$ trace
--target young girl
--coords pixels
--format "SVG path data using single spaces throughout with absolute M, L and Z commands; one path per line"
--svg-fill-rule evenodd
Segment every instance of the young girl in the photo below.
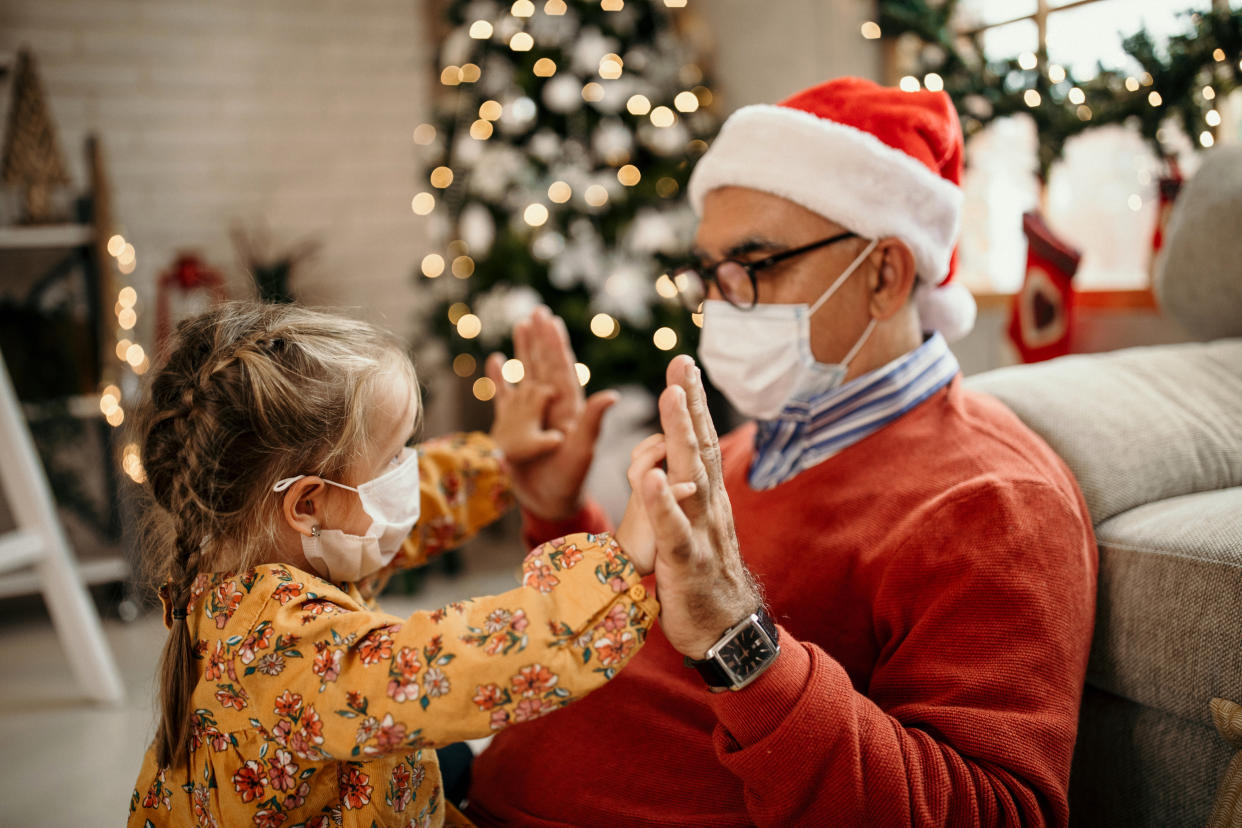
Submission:
M 442 794 L 434 748 L 545 715 L 606 682 L 635 654 L 659 610 L 638 580 L 652 565 L 625 552 L 625 535 L 572 535 L 534 549 L 523 563 L 523 586 L 503 595 L 464 601 L 402 619 L 377 610 L 370 599 L 395 568 L 415 566 L 470 537 L 511 503 L 501 456 L 518 459 L 538 452 L 546 389 L 520 386 L 506 395 L 491 435 L 462 434 L 407 448 L 420 416 L 414 369 L 397 341 L 364 323 L 292 306 L 229 303 L 183 324 L 167 362 L 154 377 L 139 433 L 155 531 L 145 550 L 159 583 L 169 635 L 160 670 L 160 724 L 131 798 L 130 826 L 468 825 Z

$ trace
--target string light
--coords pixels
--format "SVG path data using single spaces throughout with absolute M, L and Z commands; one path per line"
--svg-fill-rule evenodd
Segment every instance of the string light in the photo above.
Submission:
M 505 361 L 502 366 L 501 371 L 502 378 L 507 382 L 511 384 L 516 384 L 522 381 L 525 372 L 523 363 L 514 357 Z
M 923 82 L 924 87 L 929 91 L 938 92 L 943 90 L 944 86 L 942 77 L 936 73 L 929 73 L 924 77 Z
M 899 87 L 902 91 L 909 92 L 914 92 L 919 90 L 920 86 L 918 79 L 912 76 L 908 75 L 901 78 L 899 83 Z
M 657 329 L 653 335 L 653 341 L 656 347 L 661 350 L 666 351 L 673 349 L 677 344 L 677 337 L 676 333 L 672 328 L 665 326 Z
M 478 112 L 480 118 L 489 121 L 495 121 L 500 118 L 503 110 L 502 105 L 498 102 L 494 100 L 486 100 L 480 106 Z
M 866 21 L 861 26 L 861 34 L 864 39 L 871 40 L 879 39 L 882 35 L 881 27 L 875 21 Z
M 653 125 L 659 128 L 664 128 L 672 126 L 676 120 L 676 116 L 670 108 L 666 106 L 658 106 L 652 110 L 649 117 Z
M 128 350 L 132 344 L 129 339 L 122 339 L 116 344 L 115 352 L 118 360 L 125 361 Z
M 621 77 L 623 70 L 623 62 L 619 55 L 610 53 L 601 58 L 598 69 L 598 73 L 601 78 L 608 80 L 617 79 Z
M 454 276 L 459 279 L 465 279 L 473 275 L 475 268 L 475 263 L 473 259 L 466 255 L 461 255 L 454 258 L 451 267 L 451 271 Z
M 107 243 L 107 252 L 114 257 L 118 257 L 127 244 L 123 236 L 119 234 L 114 234 L 109 239 Z
M 670 198 L 676 195 L 679 190 L 679 185 L 675 179 L 665 176 L 657 180 L 656 185 L 656 191 L 659 196 L 663 198 Z
M 531 50 L 534 44 L 533 36 L 526 32 L 518 32 L 510 39 L 509 46 L 512 51 L 519 52 L 525 52 Z
M 412 198 L 411 205 L 413 212 L 418 215 L 426 215 L 432 212 L 435 206 L 435 198 L 430 192 L 420 192 Z
M 512 5 L 510 11 L 511 15 L 517 18 L 527 18 L 532 17 L 535 11 L 535 7 L 531 0 L 517 0 Z
M 627 164 L 618 169 L 617 176 L 619 182 L 623 185 L 629 187 L 637 185 L 641 179 L 641 174 L 638 168 L 631 164 Z
M 118 427 L 124 422 L 124 412 L 119 406 L 110 412 L 105 418 L 107 423 L 111 426 Z
M 1131 92 L 1135 92 L 1139 90 L 1140 86 L 1139 81 L 1133 77 L 1126 77 L 1124 84 L 1126 89 Z
M 1214 138 L 1209 131 L 1200 132 L 1199 141 L 1202 147 L 1207 148 L 1211 148 L 1214 144 Z
M 600 312 L 596 314 L 592 319 L 590 323 L 590 330 L 596 336 L 602 339 L 612 339 L 619 333 L 620 327 L 619 322 L 609 314 Z
M 557 69 L 556 63 L 550 58 L 544 57 L 537 60 L 533 67 L 533 74 L 537 77 L 551 77 L 556 73 Z
M 695 86 L 692 91 L 694 92 L 699 101 L 700 107 L 710 107 L 713 101 L 713 96 L 710 90 L 706 86 Z
M 1037 90 L 1029 89 L 1025 91 L 1023 98 L 1026 105 L 1031 108 L 1038 107 L 1042 101 L 1040 94 Z
M 626 107 L 629 113 L 636 116 L 645 116 L 651 111 L 651 104 L 649 100 L 645 95 L 639 94 L 634 94 L 628 99 Z
M 655 287 L 657 294 L 666 299 L 675 299 L 678 295 L 678 290 L 676 285 L 666 272 L 659 277 L 655 283 Z
M 476 360 L 471 354 L 459 354 L 453 359 L 452 368 L 455 374 L 460 377 L 465 378 L 472 376 L 475 372 L 476 368 Z
M 127 348 L 125 357 L 125 361 L 129 363 L 131 367 L 135 367 L 142 363 L 145 358 L 145 353 L 141 345 L 134 343 Z
M 416 144 L 425 146 L 430 144 L 435 140 L 436 134 L 436 130 L 433 125 L 424 123 L 415 128 L 413 132 L 413 139 Z
M 481 377 L 474 382 L 472 389 L 474 396 L 479 400 L 484 402 L 489 401 L 495 396 L 496 390 L 495 383 L 489 378 L 485 377 Z
M 1222 121 L 1219 111 L 1212 109 L 1205 114 L 1205 120 L 1208 125 L 1214 127 L 1219 126 Z
M 591 102 L 598 102 L 602 100 L 604 96 L 604 91 L 602 86 L 598 82 L 591 81 L 584 85 L 581 93 L 584 100 Z
M 698 98 L 693 91 L 684 91 L 677 94 L 674 99 L 674 105 L 677 110 L 684 113 L 691 113 L 696 111 L 700 106 Z
M 693 312 L 691 315 L 691 319 L 694 325 L 699 328 L 703 328 L 703 313 L 699 312 Z
M 604 187 L 598 184 L 594 184 L 587 187 L 584 194 L 587 204 L 593 207 L 602 207 L 608 200 L 608 192 Z
M 552 16 L 557 16 L 564 15 L 567 11 L 568 7 L 564 0 L 547 0 L 544 7 L 545 14 Z
M 1069 92 L 1067 97 L 1072 104 L 1079 105 L 1085 103 L 1085 93 L 1080 88 L 1074 87 Z
M 119 406 L 120 400 L 120 393 L 115 386 L 109 386 L 101 395 L 99 405 L 101 413 L 106 416 Z
M 466 83 L 473 83 L 478 81 L 481 76 L 481 68 L 472 63 L 466 63 L 461 68 L 461 82 Z
M 1216 62 L 1223 62 L 1226 58 L 1224 50 L 1220 48 L 1216 48 L 1213 52 L 1213 57 Z
M 137 298 L 136 290 L 130 286 L 123 287 L 118 295 L 118 301 L 122 308 L 131 308 L 136 304 Z
M 537 203 L 532 203 L 526 207 L 523 213 L 523 217 L 526 223 L 532 227 L 539 227 L 546 223 L 549 214 L 547 208 L 543 204 Z
M 491 23 L 485 20 L 480 19 L 473 22 L 469 30 L 469 36 L 474 39 L 483 40 L 489 39 L 493 33 L 493 27 Z
M 1056 64 L 1050 64 L 1047 71 L 1050 82 L 1055 84 L 1065 81 L 1067 76 L 1064 68 Z
M 1038 57 L 1032 52 L 1024 52 L 1019 55 L 1018 60 L 1019 67 L 1025 70 L 1033 70 L 1038 64 Z
M 135 311 L 131 308 L 122 308 L 120 312 L 117 314 L 119 327 L 124 330 L 132 330 L 136 324 L 137 318 Z
M 446 166 L 438 166 L 429 174 L 429 180 L 433 187 L 443 189 L 449 187 L 452 183 L 454 176 L 452 170 Z
M 483 119 L 479 119 L 473 122 L 469 130 L 471 138 L 482 141 L 490 138 L 493 133 L 494 129 L 491 122 Z
M 118 268 L 121 273 L 125 275 L 132 274 L 136 267 L 136 262 L 132 259 L 124 262 L 118 262 Z
M 1141 82 L 1143 86 L 1150 86 L 1155 82 L 1153 77 L 1149 72 L 1145 72 L 1141 78 Z
M 1215 90 L 1210 86 L 1205 86 L 1202 90 L 1202 95 L 1205 100 L 1214 100 L 1216 96 Z
M 424 276 L 428 278 L 437 278 L 442 274 L 445 268 L 445 263 L 444 259 L 441 255 L 434 253 L 425 255 L 421 263 L 421 271 Z
M 478 336 L 482 327 L 480 318 L 472 313 L 468 313 L 461 316 L 456 324 L 456 328 L 458 335 L 465 339 L 472 339 Z
M 449 308 L 447 314 L 450 323 L 456 326 L 462 317 L 471 312 L 469 306 L 462 302 L 453 302 Z
M 1139 212 L 1142 207 L 1142 198 L 1137 194 L 1131 194 L 1127 200 L 1127 204 L 1130 210 L 1134 212 Z
M 460 67 L 453 65 L 445 67 L 441 73 L 440 79 L 442 84 L 446 86 L 454 86 L 459 85 L 462 81 L 462 71 Z
M 624 7 L 624 0 L 601 0 L 600 7 L 607 12 L 614 12 L 621 11 Z
M 145 471 L 141 463 L 139 451 L 137 444 L 131 442 L 124 447 L 122 455 L 122 467 L 126 474 L 136 483 L 140 485 L 146 481 Z
M 1163 101 L 1159 92 L 1153 90 L 1153 91 L 1149 93 L 1148 102 L 1152 107 L 1158 107 L 1162 105 Z
M 1076 113 L 1079 119 L 1083 121 L 1088 121 L 1092 119 L 1093 115 L 1092 111 L 1088 105 L 1081 105 L 1077 107 Z
M 590 379 L 591 373 L 589 368 L 584 363 L 578 362 L 575 365 L 575 369 L 580 386 L 586 386 Z
M 668 8 L 684 8 L 687 4 L 687 0 L 664 0 L 664 5 Z
M 136 260 L 136 251 L 132 244 L 126 243 L 120 253 L 116 255 L 118 265 L 122 266 L 134 264 Z
M 572 197 L 572 190 L 569 184 L 560 180 L 552 182 L 548 189 L 548 196 L 551 201 L 558 204 L 567 202 Z

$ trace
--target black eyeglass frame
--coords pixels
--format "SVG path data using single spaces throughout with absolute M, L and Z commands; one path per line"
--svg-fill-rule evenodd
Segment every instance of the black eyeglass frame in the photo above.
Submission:
M 683 306 L 692 311 L 698 311 L 702 301 L 706 298 L 710 284 L 714 281 L 725 300 L 740 310 L 750 310 L 757 304 L 757 274 L 762 271 L 786 260 L 850 238 L 858 238 L 858 233 L 846 231 L 839 234 L 791 249 L 784 250 L 761 259 L 749 262 L 729 257 L 707 266 L 692 264 L 683 265 L 672 272 L 671 277 L 677 287 Z M 746 272 L 751 285 L 751 299 L 749 303 L 743 304 L 732 300 L 720 285 L 716 275 L 718 268 L 729 263 L 736 264 Z M 702 297 L 695 301 L 689 299 L 678 283 L 678 277 L 689 273 L 695 274 L 702 285 Z

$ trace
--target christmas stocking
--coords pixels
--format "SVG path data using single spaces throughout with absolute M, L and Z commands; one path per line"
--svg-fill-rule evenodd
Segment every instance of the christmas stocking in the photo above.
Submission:
M 1073 305 L 1072 278 L 1077 269 L 1081 254 L 1056 236 L 1038 213 L 1030 212 L 1023 216 L 1023 229 L 1028 241 L 1028 251 L 1024 282 L 1014 301 L 1008 327 L 1008 333 L 1024 363 L 1034 362 L 1068 354 L 1070 346 L 1070 327 Z

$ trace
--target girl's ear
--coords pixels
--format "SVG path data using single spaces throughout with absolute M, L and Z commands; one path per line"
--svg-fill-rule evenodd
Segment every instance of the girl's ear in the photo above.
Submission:
M 305 536 L 312 536 L 312 527 L 317 528 L 321 526 L 323 521 L 323 500 L 326 488 L 322 479 L 316 476 L 302 477 L 293 483 L 283 494 L 282 505 L 282 514 L 287 524 L 297 532 Z

